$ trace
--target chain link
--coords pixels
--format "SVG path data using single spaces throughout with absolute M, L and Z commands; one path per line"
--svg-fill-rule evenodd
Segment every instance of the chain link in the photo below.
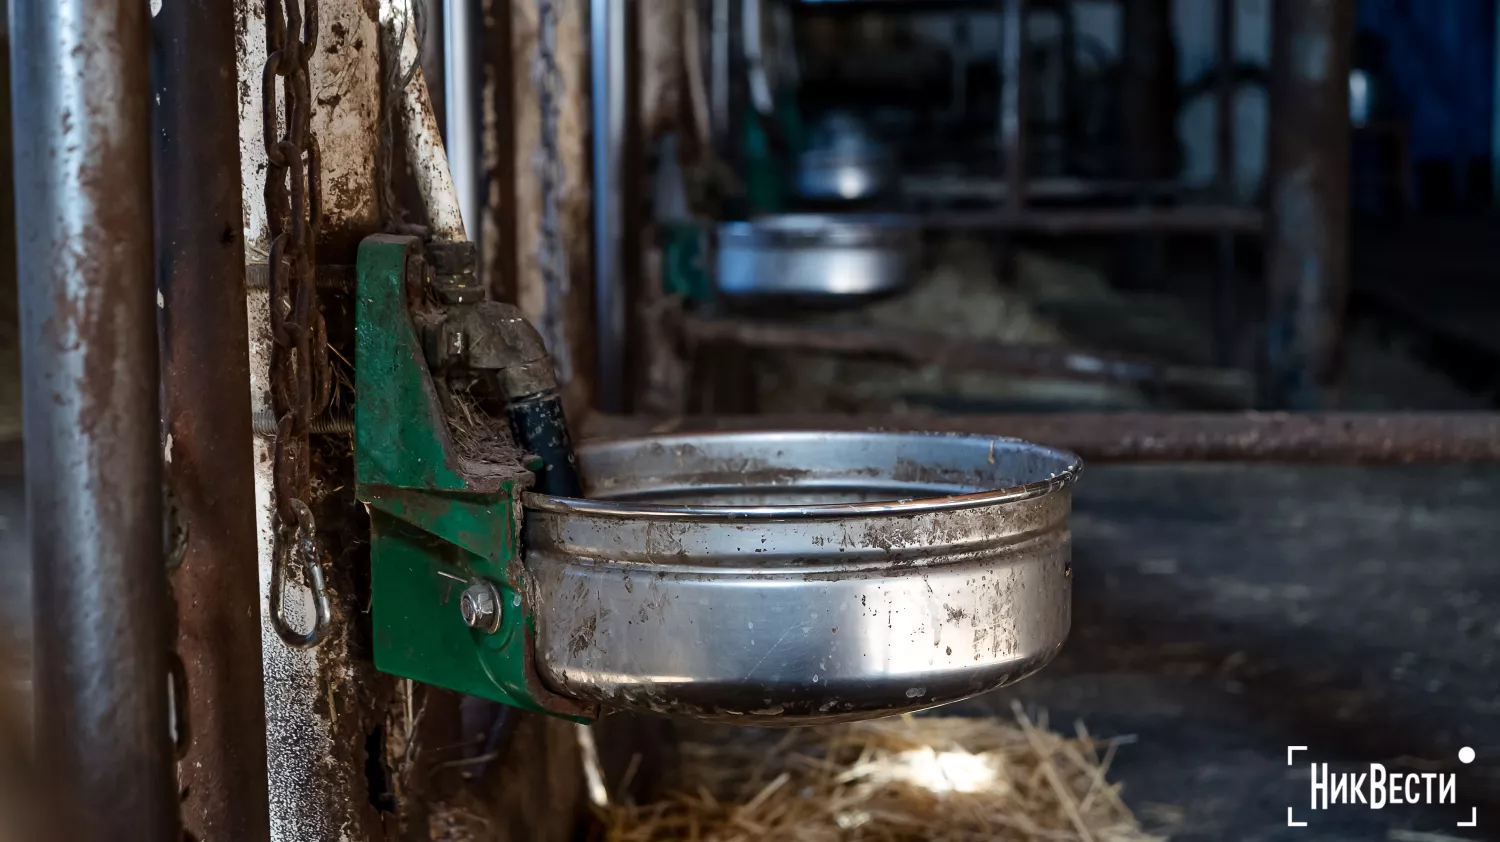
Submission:
M 315 300 L 316 243 L 322 220 L 320 156 L 316 138 L 310 129 L 312 100 L 308 66 L 318 39 L 318 0 L 266 0 L 267 59 L 262 72 L 263 138 L 268 161 L 264 191 L 269 234 L 269 315 L 273 342 L 270 357 L 271 403 L 278 427 L 273 448 L 273 494 L 277 520 L 274 540 L 270 614 L 274 628 L 288 645 L 301 648 L 317 645 L 326 634 L 330 621 L 322 573 L 314 541 L 316 524 L 306 501 L 310 493 L 310 424 L 328 405 L 331 387 L 323 319 Z M 292 628 L 283 615 L 283 586 L 290 564 L 298 556 L 314 600 L 315 616 L 311 629 L 304 633 Z M 284 131 L 278 116 L 277 84 L 279 78 L 285 121 Z
M 564 85 L 564 78 L 557 59 L 557 36 L 560 0 L 537 0 L 538 22 L 537 50 L 533 68 L 533 82 L 536 87 L 540 114 L 540 146 L 536 164 L 542 203 L 541 226 L 538 248 L 538 262 L 545 292 L 545 310 L 539 327 L 553 359 L 559 380 L 565 382 L 571 379 L 571 361 L 564 335 L 562 305 L 566 298 L 569 282 L 566 251 L 563 247 L 561 231 L 561 204 L 566 175 L 559 147 L 559 117 Z

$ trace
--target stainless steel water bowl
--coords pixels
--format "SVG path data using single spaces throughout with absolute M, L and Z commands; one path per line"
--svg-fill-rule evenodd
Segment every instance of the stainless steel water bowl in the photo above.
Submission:
M 903 291 L 914 285 L 919 269 L 920 231 L 910 218 L 897 215 L 834 215 L 790 214 L 722 224 L 718 236 L 717 285 L 722 296 L 740 301 L 790 301 L 818 306 L 850 306 Z
M 1048 663 L 1059 651 L 1070 628 L 1070 505 L 1080 461 L 1072 454 L 1011 439 L 984 436 L 871 432 L 799 432 L 678 435 L 588 444 L 579 450 L 589 500 L 526 495 L 526 563 L 537 592 L 537 662 L 543 681 L 560 693 L 612 707 L 750 724 L 781 725 L 867 718 L 947 703 L 1020 680 Z
M 896 178 L 896 167 L 891 155 L 881 147 L 855 149 L 810 150 L 801 154 L 798 159 L 795 180 L 796 191 L 803 199 L 831 202 L 851 202 L 874 198 L 889 190 Z

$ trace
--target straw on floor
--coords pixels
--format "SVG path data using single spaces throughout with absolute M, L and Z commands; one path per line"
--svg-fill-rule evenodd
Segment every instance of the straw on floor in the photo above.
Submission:
M 1008 840 L 1055 840 L 1059 842 L 1146 842 L 1160 838 L 1145 834 L 1120 795 L 1121 784 L 1109 782 L 1107 772 L 1122 739 L 1096 739 L 1079 723 L 1070 738 L 1050 731 L 1043 716 L 1034 721 L 1017 705 L 1014 723 L 991 718 L 903 717 L 852 724 L 776 732 L 739 732 L 725 740 L 682 745 L 681 787 L 655 804 L 597 806 L 607 842 L 846 842 L 1004 842 Z

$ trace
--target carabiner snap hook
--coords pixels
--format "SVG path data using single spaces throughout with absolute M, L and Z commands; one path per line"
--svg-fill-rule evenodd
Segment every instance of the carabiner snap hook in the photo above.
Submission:
M 314 539 L 316 526 L 312 512 L 304 502 L 295 498 L 289 502 L 298 523 L 290 536 L 285 526 L 278 526 L 273 551 L 273 566 L 269 599 L 271 622 L 278 635 L 287 646 L 300 649 L 314 648 L 326 637 L 331 625 L 331 611 L 322 568 L 317 557 Z M 306 632 L 297 631 L 286 620 L 283 613 L 283 597 L 288 564 L 294 556 L 300 556 L 308 587 L 313 596 L 315 616 L 312 627 Z

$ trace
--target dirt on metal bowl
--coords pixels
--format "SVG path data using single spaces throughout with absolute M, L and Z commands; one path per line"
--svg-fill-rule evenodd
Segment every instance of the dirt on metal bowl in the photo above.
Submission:
M 1069 631 L 1071 590 L 1069 511 L 1079 460 L 1072 454 L 1012 439 L 986 436 L 879 432 L 799 432 L 675 435 L 586 444 L 578 450 L 589 500 L 526 495 L 525 559 L 537 595 L 537 665 L 544 682 L 558 692 L 611 707 L 749 724 L 780 725 L 867 718 L 944 704 L 1017 681 L 1041 668 L 1057 654 Z

